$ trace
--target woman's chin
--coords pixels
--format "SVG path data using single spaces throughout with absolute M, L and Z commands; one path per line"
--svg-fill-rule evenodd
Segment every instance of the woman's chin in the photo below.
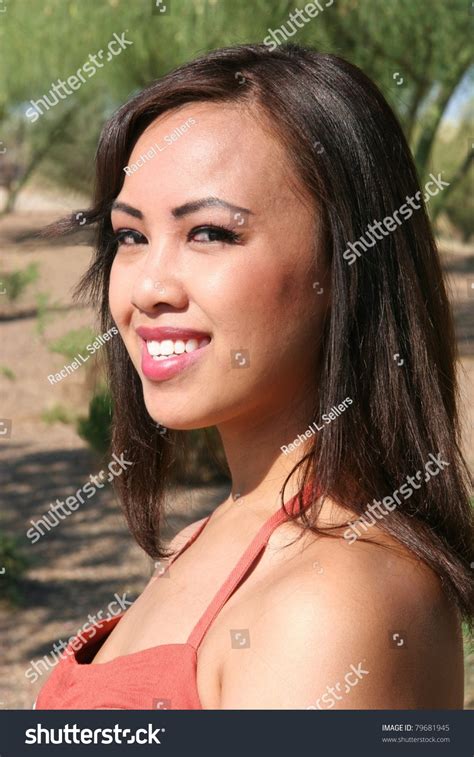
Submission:
M 154 407 L 150 407 L 146 405 L 148 413 L 156 425 L 174 431 L 188 431 L 212 426 L 214 423 L 206 416 L 202 415 L 184 416 L 178 413 L 175 415 L 167 408 L 161 412 Z

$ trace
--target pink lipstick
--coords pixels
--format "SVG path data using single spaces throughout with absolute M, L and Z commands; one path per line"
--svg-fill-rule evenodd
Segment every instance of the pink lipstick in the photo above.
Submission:
M 208 333 L 192 329 L 173 327 L 157 327 L 139 326 L 136 331 L 141 340 L 142 355 L 141 366 L 144 375 L 151 380 L 162 381 L 172 378 L 203 357 L 207 348 L 211 341 L 211 337 Z

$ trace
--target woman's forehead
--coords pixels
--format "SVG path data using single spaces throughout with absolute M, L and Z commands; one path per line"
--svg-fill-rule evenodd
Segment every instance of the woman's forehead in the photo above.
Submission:
M 128 161 L 129 165 L 141 163 L 140 168 L 126 178 L 127 195 L 138 194 L 149 196 L 174 195 L 178 204 L 184 195 L 232 197 L 232 201 L 265 210 L 283 212 L 297 203 L 289 178 L 296 179 L 290 156 L 276 134 L 272 134 L 252 112 L 235 104 L 199 102 L 189 104 L 176 111 L 169 111 L 158 118 L 147 128 L 136 142 Z M 142 158 L 149 153 L 152 158 Z

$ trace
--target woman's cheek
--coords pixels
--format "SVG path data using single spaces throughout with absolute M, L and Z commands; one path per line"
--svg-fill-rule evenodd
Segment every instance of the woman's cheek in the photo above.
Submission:
M 247 257 L 242 256 L 242 262 L 237 264 L 235 260 L 204 277 L 206 291 L 201 292 L 200 301 L 212 303 L 218 313 L 234 322 L 243 318 L 254 310 L 257 303 L 261 302 L 262 298 L 266 298 L 266 290 L 269 279 L 268 268 L 260 272 L 254 260 L 251 265 Z M 194 288 L 197 302 L 199 301 L 197 292 Z
M 122 275 L 119 267 L 114 263 L 111 268 L 109 284 L 109 306 L 112 317 L 120 331 L 122 326 L 126 323 L 129 316 L 131 306 L 128 293 L 126 277 Z M 122 337 L 125 335 L 122 332 Z

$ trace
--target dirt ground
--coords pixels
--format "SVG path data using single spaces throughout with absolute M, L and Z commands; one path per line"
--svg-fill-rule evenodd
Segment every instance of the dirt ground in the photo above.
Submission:
M 0 320 L 3 334 L 0 361 L 1 417 L 13 420 L 11 437 L 0 439 L 0 458 L 2 465 L 0 525 L 3 531 L 23 536 L 30 520 L 40 517 L 58 497 L 63 499 L 78 489 L 107 463 L 93 454 L 69 424 L 44 422 L 42 415 L 59 404 L 79 414 L 86 411 L 90 377 L 84 367 L 54 386 L 46 378 L 70 361 L 49 349 L 48 344 L 72 329 L 95 324 L 90 309 L 73 304 L 72 290 L 88 263 L 91 252 L 86 237 L 77 236 L 65 245 L 63 241 L 41 241 L 34 237 L 37 231 L 60 215 L 82 207 L 76 198 L 48 199 L 30 192 L 22 199 L 17 212 L 0 221 L 1 272 L 25 268 L 31 261 L 40 264 L 40 279 L 24 292 L 12 309 L 0 296 Z M 34 561 L 23 586 L 23 605 L 0 613 L 0 707 L 4 709 L 30 708 L 47 675 L 32 684 L 24 676 L 30 662 L 50 653 L 54 640 L 71 636 L 85 623 L 88 615 L 108 606 L 116 593 L 134 600 L 150 575 L 153 564 L 132 541 L 110 489 L 105 487 L 76 511 L 74 519 L 65 521 L 33 545 L 24 537 L 26 555 Z M 461 360 L 461 382 L 466 456 L 474 471 L 473 405 L 474 339 L 474 262 L 474 249 L 450 242 L 442 244 L 443 261 L 452 294 Z M 209 513 L 226 494 L 225 487 L 183 490 L 169 506 L 169 536 L 188 522 Z M 38 333 L 36 294 L 47 291 L 55 309 L 48 320 L 43 334 Z M 474 654 L 466 657 L 466 707 L 474 709 Z M 14 372 L 14 377 L 4 375 L 6 368 Z

